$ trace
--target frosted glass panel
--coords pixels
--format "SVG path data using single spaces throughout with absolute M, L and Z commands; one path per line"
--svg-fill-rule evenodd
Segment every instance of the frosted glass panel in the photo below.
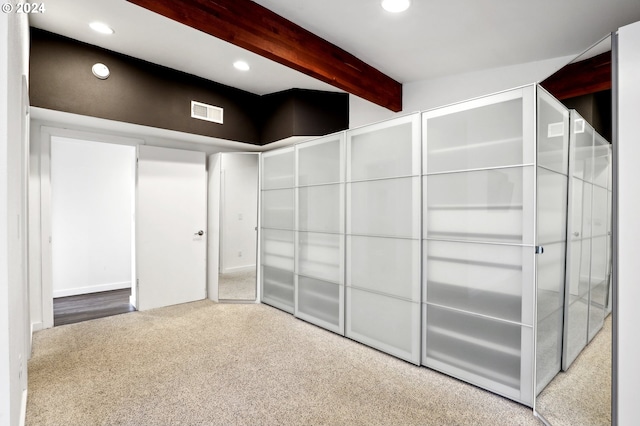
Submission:
M 342 199 L 342 184 L 336 184 L 334 185 L 326 185 L 298 188 L 298 230 L 305 231 L 332 232 L 343 232 L 342 220 L 343 216 Z
M 568 284 L 570 297 L 577 297 L 585 294 L 588 290 L 588 286 L 581 288 L 580 285 L 581 282 L 580 277 L 581 255 L 581 251 L 583 242 L 580 240 L 570 242 L 570 253 L 569 264 L 570 272 Z
M 263 155 L 262 188 L 267 189 L 285 188 L 294 186 L 294 150 L 291 148 L 285 150 L 264 154 Z
M 426 127 L 422 127 L 426 140 L 426 155 L 427 173 L 446 171 L 516 165 L 533 162 L 530 153 L 531 147 L 523 147 L 523 115 L 522 98 L 499 101 L 501 97 L 497 97 L 496 103 L 443 115 L 447 110 L 434 112 L 440 116 L 430 117 L 431 113 L 426 113 Z
M 537 219 L 538 245 L 566 240 L 567 195 L 567 177 L 565 176 L 539 167 L 537 178 Z
M 581 232 L 583 238 L 590 238 L 592 234 L 592 191 L 593 185 L 588 183 L 583 183 L 582 204 L 582 234 Z
M 583 119 L 573 112 L 573 120 L 574 124 L 571 143 L 573 147 L 573 155 L 574 169 L 573 176 L 585 180 L 590 180 L 592 175 L 594 134 L 593 128 Z
M 537 122 L 538 126 L 537 133 L 538 165 L 545 167 L 563 174 L 568 174 L 568 138 L 569 134 L 568 123 L 568 119 L 569 111 L 559 102 L 546 93 L 543 89 L 539 88 L 538 91 L 539 95 L 537 104 L 538 112 Z
M 440 364 L 454 367 L 461 372 L 465 372 L 482 377 L 519 391 L 520 387 L 521 362 L 521 326 L 448 310 L 427 304 L 426 351 L 427 366 L 440 369 L 432 364 L 432 360 L 439 361 Z
M 529 318 L 523 318 L 522 310 L 523 300 L 523 288 L 529 303 L 532 303 L 533 278 L 531 274 L 534 261 L 534 248 L 528 247 L 433 241 L 427 241 L 425 245 L 424 273 L 426 278 L 426 298 L 427 302 L 516 322 L 524 322 L 532 325 L 533 319 L 531 314 Z M 523 269 L 530 272 L 523 275 Z
M 293 272 L 280 270 L 280 269 L 266 266 L 262 266 L 262 281 L 263 291 L 262 300 L 263 302 L 284 310 L 293 314 L 294 308 L 294 276 Z
M 420 242 L 416 240 L 351 236 L 347 236 L 348 257 L 347 269 L 348 277 L 347 281 L 348 285 L 404 298 L 418 302 L 420 301 Z
M 578 240 L 582 238 L 583 206 L 584 185 L 583 181 L 577 178 L 572 178 L 572 188 L 571 192 L 572 214 L 570 223 L 568 225 L 570 228 L 570 238 L 573 240 Z
M 316 318 L 322 321 L 337 327 L 340 323 L 340 294 L 343 288 L 342 286 L 306 277 L 298 276 L 298 291 L 297 295 L 298 299 L 297 312 L 298 315 L 303 314 L 304 317 Z
M 263 265 L 289 271 L 294 271 L 294 231 L 288 231 L 274 230 L 268 229 L 263 229 L 261 233 L 262 235 L 262 263 Z
M 415 177 L 352 183 L 348 185 L 348 195 L 350 203 L 349 220 L 347 232 L 354 234 L 389 236 L 412 238 L 419 238 L 419 216 L 420 184 L 419 177 Z
M 580 296 L 588 294 L 590 286 L 591 262 L 591 238 L 581 240 L 580 263 L 579 286 Z
M 596 133 L 595 136 L 594 161 L 593 176 L 593 183 L 607 189 L 609 176 L 610 152 L 610 145 L 603 137 Z
M 537 255 L 538 274 L 537 279 L 537 355 L 537 384 L 540 391 L 551 380 L 560 369 L 562 348 L 563 314 L 565 271 L 565 243 L 544 245 L 544 253 Z
M 409 122 L 397 124 L 390 120 L 389 127 L 381 127 L 377 124 L 371 131 L 366 128 L 357 130 L 349 133 L 350 165 L 350 180 L 360 180 L 412 175 L 419 173 L 419 169 L 414 166 L 415 162 L 413 156 L 414 144 L 419 144 L 419 139 L 413 137 L 412 130 L 413 124 Z
M 365 344 L 369 345 L 406 360 L 418 364 L 419 362 L 419 347 L 420 305 L 421 304 L 347 287 L 347 303 L 346 307 L 347 321 L 346 336 Z
M 591 287 L 598 284 L 606 279 L 606 272 L 607 270 L 606 245 L 608 241 L 608 236 L 592 237 L 591 256 Z
M 585 346 L 587 342 L 588 310 L 588 297 L 573 298 L 572 296 L 568 309 L 567 330 L 567 337 L 565 342 L 566 352 L 565 360 L 563 360 L 563 369 L 566 370 L 579 354 Z
M 424 225 L 430 238 L 438 238 L 464 240 L 511 242 L 518 243 L 533 243 L 533 236 L 531 232 L 534 223 L 530 222 L 534 216 L 530 214 L 532 196 L 533 182 L 533 167 L 525 167 L 435 175 L 426 177 L 426 193 L 423 198 L 426 202 L 426 221 Z
M 538 320 L 537 331 L 536 364 L 536 380 L 537 392 L 540 392 L 555 376 L 561 369 L 562 348 L 563 326 L 563 309 L 557 309 L 550 314 Z
M 608 227 L 607 221 L 608 219 L 608 191 L 604 188 L 594 185 L 592 188 L 593 193 L 592 195 L 593 199 L 592 214 L 592 236 L 602 236 L 607 235 Z M 604 256 L 606 252 L 602 252 L 600 255 Z
M 321 143 L 310 143 L 297 145 L 298 155 L 298 185 L 307 185 L 325 183 L 333 183 L 343 181 L 342 172 L 343 168 L 341 158 L 341 139 L 339 134 L 335 138 Z
M 342 283 L 343 279 L 342 272 L 343 254 L 342 245 L 343 237 L 340 235 L 299 232 L 298 257 L 298 267 L 297 272 L 303 275 L 337 283 Z
M 262 191 L 262 227 L 266 228 L 289 229 L 294 229 L 294 189 L 283 189 L 279 190 Z

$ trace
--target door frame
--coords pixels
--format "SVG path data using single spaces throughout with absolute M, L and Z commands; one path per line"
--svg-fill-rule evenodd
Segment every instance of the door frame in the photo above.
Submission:
M 262 152 L 246 151 L 226 151 L 207 155 L 208 201 L 208 221 L 207 226 L 208 230 L 207 249 L 207 292 L 209 300 L 222 303 L 232 303 L 257 304 L 261 303 L 261 276 L 260 272 L 261 256 L 261 214 L 261 196 L 260 192 L 262 175 L 261 170 L 261 160 Z M 256 278 L 255 282 L 256 288 L 256 296 L 254 300 L 242 300 L 220 299 L 218 293 L 219 289 L 220 247 L 223 231 L 221 224 L 223 220 L 221 210 L 224 191 L 223 166 L 222 168 L 223 158 L 227 154 L 257 155 L 258 164 L 256 184 L 257 188 L 256 235 L 256 263 L 255 268 Z
M 105 133 L 97 133 L 46 126 L 41 126 L 40 131 L 40 210 L 41 279 L 42 329 L 51 328 L 54 324 L 53 301 L 52 268 L 52 259 L 51 236 L 52 232 L 51 187 L 51 137 L 63 137 L 73 139 L 88 140 L 96 142 L 133 146 L 144 145 L 145 140 L 118 136 Z M 135 253 L 132 253 L 132 279 L 135 272 Z M 131 281 L 133 286 L 135 281 Z

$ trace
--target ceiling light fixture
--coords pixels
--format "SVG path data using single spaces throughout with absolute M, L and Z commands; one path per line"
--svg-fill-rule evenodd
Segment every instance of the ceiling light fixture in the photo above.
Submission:
M 247 62 L 243 61 L 235 61 L 233 65 L 235 68 L 241 71 L 248 71 L 250 68 L 249 64 Z
M 112 28 L 105 24 L 100 22 L 93 22 L 88 25 L 93 29 L 93 30 L 99 33 L 109 35 L 114 34 L 115 31 Z
M 408 9 L 411 3 L 411 0 L 382 0 L 381 4 L 384 9 L 389 12 L 396 13 L 402 12 Z
M 110 73 L 109 68 L 105 65 L 101 63 L 97 63 L 92 66 L 92 72 L 94 76 L 102 80 L 106 79 L 109 77 Z

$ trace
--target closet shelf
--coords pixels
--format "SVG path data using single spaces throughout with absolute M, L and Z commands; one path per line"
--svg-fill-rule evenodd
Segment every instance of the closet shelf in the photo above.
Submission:
M 466 334 L 454 331 L 441 327 L 430 325 L 432 326 L 427 326 L 427 332 L 440 335 L 449 338 L 464 342 L 468 344 L 488 349 L 504 355 L 518 358 L 521 356 L 521 352 L 520 348 L 514 348 L 471 336 Z

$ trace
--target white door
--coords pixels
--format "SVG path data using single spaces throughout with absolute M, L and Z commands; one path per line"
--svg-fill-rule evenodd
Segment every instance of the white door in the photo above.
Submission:
M 206 182 L 205 153 L 173 149 L 139 146 L 138 151 L 137 199 L 136 222 L 137 291 L 133 298 L 137 300 L 137 309 L 144 310 L 204 299 L 206 295 Z

